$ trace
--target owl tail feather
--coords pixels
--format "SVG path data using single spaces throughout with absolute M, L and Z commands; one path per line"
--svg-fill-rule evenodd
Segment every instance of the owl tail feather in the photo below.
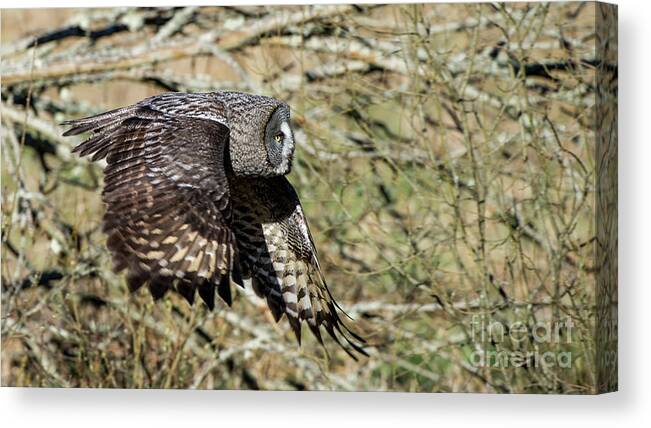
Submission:
M 320 331 L 322 325 L 328 333 L 348 355 L 357 360 L 357 354 L 368 356 L 363 347 L 366 342 L 363 338 L 351 330 L 342 320 L 339 314 L 343 313 L 346 317 L 350 318 L 336 302 L 330 292 L 323 276 L 316 262 L 308 263 L 302 260 L 293 260 L 294 275 L 285 275 L 285 283 L 295 281 L 296 285 L 293 291 L 297 293 L 295 298 L 289 298 L 297 301 L 298 317 L 292 317 L 291 310 L 287 313 L 289 321 L 300 344 L 300 321 L 305 321 L 320 344 L 325 348 Z

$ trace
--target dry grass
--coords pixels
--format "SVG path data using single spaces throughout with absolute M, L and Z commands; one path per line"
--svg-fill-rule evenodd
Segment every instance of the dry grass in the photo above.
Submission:
M 597 391 L 595 360 L 595 73 L 600 65 L 595 50 L 595 5 L 577 4 L 455 4 L 380 6 L 295 7 L 2 11 L 2 385 L 149 388 L 226 388 L 589 393 Z M 331 346 L 329 359 L 311 338 L 300 349 L 292 339 L 285 320 L 276 325 L 260 301 L 248 292 L 240 292 L 231 309 L 222 304 L 211 314 L 198 302 L 192 307 L 174 294 L 155 304 L 145 292 L 129 295 L 122 277 L 112 274 L 101 226 L 101 169 L 69 154 L 76 141 L 61 138 L 61 121 L 124 105 L 166 90 L 205 91 L 229 88 L 284 98 L 291 106 L 299 146 L 291 178 L 300 193 L 332 292 L 369 338 L 371 358 L 357 364 Z M 477 352 L 571 353 L 571 367 L 529 360 L 523 367 L 480 367 L 473 363 Z M 521 340 L 495 337 L 500 325 L 514 330 L 520 324 L 529 334 Z M 535 328 L 548 326 L 561 333 L 558 340 L 535 341 Z M 42 36 L 77 25 L 80 34 L 52 42 Z M 478 334 L 477 321 L 484 321 L 495 335 Z

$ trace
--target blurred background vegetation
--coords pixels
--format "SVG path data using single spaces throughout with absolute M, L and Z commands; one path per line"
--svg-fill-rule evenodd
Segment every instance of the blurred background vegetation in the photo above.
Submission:
M 2 385 L 151 388 L 191 388 L 588 393 L 596 391 L 594 327 L 595 153 L 595 4 L 589 3 L 356 5 L 352 6 L 220 7 L 2 10 Z M 262 301 L 240 289 L 232 308 L 221 304 L 211 313 L 199 302 L 192 307 L 174 294 L 155 304 L 145 291 L 130 295 L 121 276 L 113 275 L 101 228 L 101 168 L 69 154 L 78 141 L 61 138 L 61 121 L 123 106 L 165 91 L 210 91 L 225 89 L 272 95 L 291 104 L 298 145 L 291 181 L 298 188 L 332 292 L 369 341 L 371 357 L 356 363 L 329 343 L 329 359 L 311 337 L 299 349 L 284 320 L 274 325 Z M 571 368 L 548 362 L 505 367 L 476 364 L 477 352 L 571 352 Z M 521 342 L 477 334 L 475 321 L 507 327 L 523 323 L 529 333 Z M 531 333 L 537 326 L 570 320 L 575 328 L 557 330 L 563 340 L 538 343 Z

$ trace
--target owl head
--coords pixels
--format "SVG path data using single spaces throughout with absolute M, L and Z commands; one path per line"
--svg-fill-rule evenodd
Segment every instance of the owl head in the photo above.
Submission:
M 213 94 L 224 107 L 224 111 L 229 129 L 229 151 L 232 168 L 235 174 L 241 176 L 264 176 L 268 177 L 284 175 L 290 173 L 295 146 L 294 137 L 290 123 L 290 110 L 287 104 L 274 98 L 238 92 L 217 92 Z

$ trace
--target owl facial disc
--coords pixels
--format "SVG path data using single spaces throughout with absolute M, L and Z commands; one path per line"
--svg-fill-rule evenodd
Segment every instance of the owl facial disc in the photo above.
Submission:
M 288 122 L 283 121 L 280 126 L 280 130 L 283 136 L 282 147 L 282 160 L 280 165 L 277 169 L 278 174 L 287 174 L 291 168 L 291 162 L 293 157 L 294 149 L 294 143 L 293 134 Z
M 279 175 L 284 175 L 290 172 L 293 155 L 295 146 L 293 134 L 289 121 L 289 109 L 285 106 L 279 106 L 271 115 L 267 124 L 264 138 L 267 151 L 267 157 L 273 169 L 273 173 Z

